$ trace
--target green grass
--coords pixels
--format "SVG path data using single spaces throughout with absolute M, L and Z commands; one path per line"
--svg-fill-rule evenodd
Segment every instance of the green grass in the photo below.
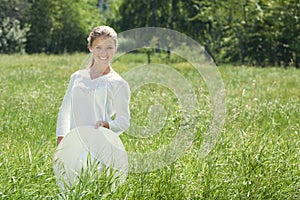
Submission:
M 118 187 L 114 193 L 109 193 L 106 187 L 111 187 L 98 180 L 87 180 L 67 194 L 65 198 L 72 199 L 232 199 L 300 199 L 300 193 L 300 81 L 300 71 L 293 69 L 220 66 L 219 70 L 223 78 L 226 91 L 226 122 L 215 147 L 208 156 L 201 158 L 199 154 L 204 133 L 209 125 L 211 112 L 207 88 L 188 63 L 179 62 L 175 60 L 168 64 L 183 74 L 193 87 L 201 107 L 196 110 L 200 120 L 194 122 L 197 129 L 193 145 L 189 147 L 183 155 L 172 163 L 158 170 L 146 173 L 130 173 L 124 185 Z M 0 55 L 0 118 L 0 199 L 58 199 L 60 195 L 52 169 L 53 163 L 52 157 L 56 147 L 55 129 L 58 110 L 65 92 L 71 73 L 80 68 L 86 57 L 83 53 L 72 55 Z M 131 107 L 133 123 L 146 126 L 152 123 L 147 116 L 149 105 L 161 103 L 165 105 L 166 121 L 160 132 L 148 138 L 140 139 L 124 133 L 121 138 L 128 152 L 145 152 L 154 151 L 171 142 L 182 120 L 182 115 L 175 97 L 167 88 L 150 85 L 137 92 L 133 93 Z M 122 75 L 132 68 L 146 63 L 146 55 L 130 55 L 119 58 L 114 64 L 114 69 Z M 162 57 L 154 58 L 155 62 L 165 61 Z

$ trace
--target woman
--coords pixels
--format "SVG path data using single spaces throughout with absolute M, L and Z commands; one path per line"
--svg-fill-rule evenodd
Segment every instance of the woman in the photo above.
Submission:
M 95 126 L 95 128 L 102 127 L 110 129 L 114 132 L 119 135 L 129 127 L 130 115 L 129 111 L 130 91 L 128 83 L 113 70 L 110 63 L 117 49 L 117 34 L 111 27 L 105 26 L 100 26 L 93 29 L 88 38 L 88 48 L 92 55 L 92 61 L 90 66 L 86 69 L 77 71 L 71 75 L 71 79 L 66 93 L 59 111 L 56 131 L 57 141 L 58 145 L 63 138 L 63 137 L 74 128 L 81 126 Z

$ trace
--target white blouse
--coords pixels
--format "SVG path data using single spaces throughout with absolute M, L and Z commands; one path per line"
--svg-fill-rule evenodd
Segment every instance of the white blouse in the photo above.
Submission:
M 108 74 L 99 77 L 95 79 L 91 79 L 89 73 L 89 69 L 84 69 L 74 72 L 71 77 L 68 88 L 59 111 L 56 130 L 56 136 L 64 136 L 74 128 L 81 126 L 95 126 L 97 121 L 108 121 L 110 129 L 119 135 L 129 127 L 130 121 L 129 100 L 130 102 L 130 89 L 128 83 L 112 69 Z

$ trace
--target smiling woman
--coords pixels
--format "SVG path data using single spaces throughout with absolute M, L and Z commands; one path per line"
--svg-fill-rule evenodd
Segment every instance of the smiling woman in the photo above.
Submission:
M 113 58 L 117 48 L 117 34 L 113 29 L 107 26 L 100 26 L 93 29 L 88 38 L 88 48 L 92 55 L 92 59 L 91 63 L 86 69 L 82 69 L 77 71 L 71 75 L 71 79 L 58 114 L 56 133 L 58 146 L 54 157 L 55 163 L 54 167 L 60 188 L 64 190 L 64 184 L 59 184 L 60 180 L 70 186 L 74 186 L 77 182 L 76 175 L 91 169 L 85 168 L 90 161 L 88 158 L 90 152 L 95 162 L 96 168 L 101 173 L 103 166 L 116 168 L 109 163 L 105 163 L 105 158 L 116 158 L 115 151 L 111 152 L 104 152 L 103 138 L 91 138 L 91 133 L 97 131 L 96 136 L 102 136 L 108 139 L 112 145 L 116 145 L 116 141 L 122 144 L 118 136 L 128 128 L 130 119 L 129 108 L 130 91 L 128 83 L 117 73 L 113 70 L 110 63 Z M 68 171 L 77 173 L 63 178 L 62 174 L 73 174 Z M 103 133 L 109 129 L 107 136 Z M 124 150 L 122 155 L 126 155 L 126 151 Z M 127 161 L 127 156 L 122 157 Z M 111 164 L 116 162 L 111 159 Z M 74 137 L 70 139 L 72 132 Z M 110 141 L 113 137 L 116 140 Z M 126 171 L 126 167 L 122 171 Z M 93 146 L 98 148 L 92 148 Z
M 88 38 L 88 48 L 92 55 L 92 61 L 90 66 L 86 69 L 80 70 L 73 73 L 65 96 L 59 112 L 56 132 L 58 145 L 68 132 L 79 126 L 94 126 L 95 128 L 102 127 L 110 129 L 114 132 L 119 135 L 129 127 L 129 120 L 130 116 L 129 111 L 129 107 L 130 91 L 128 83 L 112 69 L 110 62 L 111 62 L 117 49 L 117 34 L 111 27 L 105 26 L 100 26 L 93 29 Z

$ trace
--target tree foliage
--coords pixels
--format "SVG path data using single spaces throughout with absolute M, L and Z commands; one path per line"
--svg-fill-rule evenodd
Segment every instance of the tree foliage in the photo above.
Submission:
M 25 51 L 26 37 L 26 32 L 29 30 L 28 27 L 23 27 L 23 30 L 21 27 L 20 23 L 21 22 L 16 19 L 12 19 L 8 17 L 3 19 L 0 23 L 0 53 L 14 53 L 19 52 L 24 53 Z
M 0 35 L 1 53 L 23 52 L 26 44 L 26 53 L 38 53 L 42 52 L 55 53 L 86 51 L 86 38 L 90 30 L 95 26 L 104 24 L 113 26 L 119 32 L 140 27 L 163 27 L 179 31 L 200 42 L 217 63 L 231 63 L 261 66 L 295 66 L 299 69 L 300 57 L 300 3 L 296 0 L 207 0 L 2 0 L 0 7 Z
M 28 16 L 29 3 L 24 0 L 2 0 L 0 7 L 0 53 L 8 53 L 25 52 L 25 47 L 27 39 L 26 35 L 29 30 L 29 26 L 27 22 Z
M 33 1 L 30 12 L 30 20 L 31 28 L 28 36 L 27 51 L 34 53 L 44 52 L 57 53 L 83 51 L 86 49 L 86 38 L 90 29 L 98 23 L 101 23 L 101 19 L 100 14 L 96 6 L 98 2 L 85 0 L 78 1 L 74 0 L 73 1 L 65 0 L 40 0 L 38 1 Z
M 299 55 L 300 48 L 299 44 L 300 38 L 299 33 L 300 3 L 295 0 L 229 0 L 225 1 L 221 0 L 191 0 L 187 1 L 183 0 L 150 0 L 146 1 L 134 0 L 124 0 L 119 10 L 121 17 L 116 23 L 122 31 L 131 28 L 147 26 L 155 26 L 171 28 L 186 34 L 199 41 L 218 63 L 223 62 L 242 64 L 263 66 L 272 65 L 279 65 L 286 66 L 293 65 L 299 68 Z M 155 4 L 155 10 L 151 5 Z

